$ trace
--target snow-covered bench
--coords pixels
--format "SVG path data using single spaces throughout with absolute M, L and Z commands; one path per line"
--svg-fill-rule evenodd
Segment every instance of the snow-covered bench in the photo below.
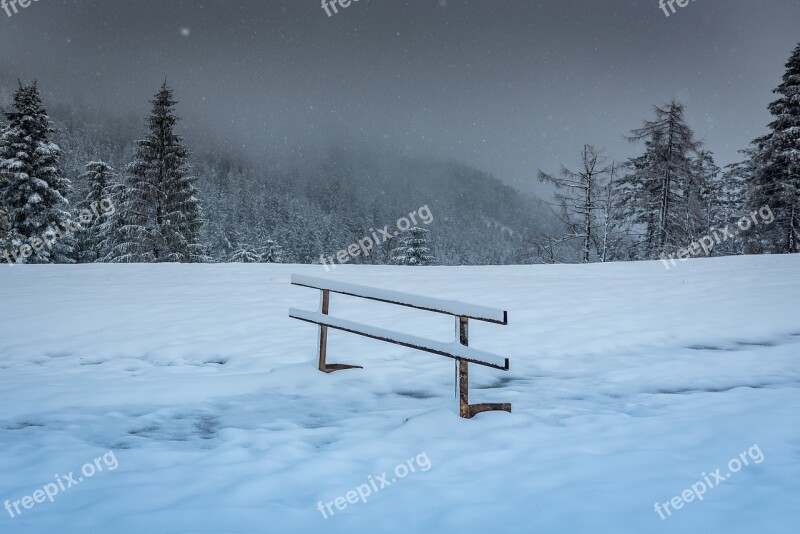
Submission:
M 291 284 L 316 289 L 322 291 L 320 310 L 314 312 L 291 308 L 289 312 L 290 317 L 319 325 L 319 370 L 328 373 L 339 370 L 357 368 L 362 366 L 339 364 L 328 364 L 326 360 L 328 328 L 339 330 L 451 358 L 458 362 L 458 375 L 460 398 L 460 416 L 468 419 L 481 412 L 497 410 L 511 412 L 511 403 L 487 403 L 470 405 L 468 399 L 468 365 L 472 363 L 505 371 L 509 370 L 509 360 L 468 346 L 468 323 L 470 319 L 503 325 L 508 325 L 507 311 L 459 302 L 412 295 L 309 276 L 292 275 Z M 330 292 L 454 316 L 458 339 L 452 342 L 441 342 L 329 316 Z

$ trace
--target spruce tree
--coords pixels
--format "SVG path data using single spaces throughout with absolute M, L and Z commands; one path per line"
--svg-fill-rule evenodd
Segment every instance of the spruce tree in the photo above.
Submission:
M 13 246 L 12 242 L 14 241 L 11 236 L 8 224 L 8 211 L 2 202 L 2 198 L 0 198 L 0 253 L 12 248 Z M 6 125 L 2 121 L 2 116 L 0 116 L 0 139 L 2 138 L 6 129 Z M 2 191 L 6 178 L 4 174 L 0 172 L 0 191 Z
M 61 150 L 51 139 L 54 129 L 41 100 L 37 83 L 26 85 L 21 84 L 14 93 L 12 107 L 5 114 L 8 124 L 0 137 L 0 209 L 5 220 L 6 251 L 14 255 L 17 262 L 36 263 L 71 263 L 73 223 L 67 210 L 70 181 L 64 177 L 60 166 Z
M 783 82 L 773 91 L 781 96 L 769 105 L 769 110 L 775 119 L 768 125 L 771 131 L 766 135 L 754 141 L 756 153 L 753 161 L 755 170 L 748 198 L 748 206 L 752 211 L 768 205 L 776 217 L 773 223 L 759 225 L 754 230 L 758 239 L 753 252 L 794 253 L 800 252 L 800 46 L 798 44 L 787 63 Z
M 124 210 L 128 205 L 128 189 L 124 183 L 119 181 L 111 183 L 108 187 L 109 197 L 114 207 L 113 211 L 104 217 L 100 224 L 99 235 L 101 239 L 99 246 L 102 256 L 97 258 L 97 262 L 113 263 L 124 262 L 128 256 L 125 255 L 125 235 L 124 231 L 128 226 Z
M 396 248 L 392 250 L 392 261 L 395 265 L 418 266 L 425 266 L 435 264 L 435 259 L 428 245 L 429 241 L 428 230 L 423 228 L 413 227 L 406 233 L 398 237 L 399 244 Z
M 106 224 L 106 218 L 114 213 L 116 209 L 112 198 L 112 193 L 116 180 L 116 173 L 108 164 L 102 161 L 93 161 L 85 165 L 86 172 L 80 176 L 87 193 L 86 198 L 77 205 L 80 214 L 89 214 L 88 220 L 80 219 L 82 228 L 78 235 L 76 246 L 77 258 L 80 263 L 90 263 L 100 261 L 105 257 L 108 251 L 103 247 L 106 240 L 105 231 L 109 228 Z
M 6 261 L 13 264 L 15 261 L 15 255 L 19 247 L 24 241 L 21 236 L 12 232 L 8 224 L 8 212 L 4 207 L 0 206 L 0 263 Z
M 283 259 L 283 252 L 280 246 L 272 239 L 267 239 L 260 255 L 260 261 L 264 263 L 282 263 Z
M 174 132 L 174 128 L 179 118 L 172 112 L 176 103 L 171 89 L 164 83 L 152 102 L 153 108 L 148 120 L 149 132 L 145 139 L 136 142 L 135 160 L 128 166 L 127 185 L 121 210 L 125 224 L 120 230 L 120 235 L 114 247 L 114 260 L 120 262 L 186 262 L 203 261 L 203 250 L 198 244 L 198 235 L 202 224 L 200 207 L 193 178 L 190 174 L 188 163 L 189 152 L 183 144 L 183 138 Z
M 244 245 L 237 248 L 229 258 L 227 263 L 259 263 L 261 260 L 261 256 L 249 247 Z
M 712 232 L 717 229 L 723 228 L 739 219 L 747 212 L 746 201 L 747 186 L 752 180 L 754 170 L 752 163 L 752 150 L 739 151 L 749 159 L 726 166 L 710 185 L 710 196 L 714 201 L 709 203 L 710 221 L 709 228 Z M 720 256 L 742 254 L 744 250 L 743 243 L 751 240 L 753 236 L 749 234 L 737 234 L 715 245 L 710 254 Z

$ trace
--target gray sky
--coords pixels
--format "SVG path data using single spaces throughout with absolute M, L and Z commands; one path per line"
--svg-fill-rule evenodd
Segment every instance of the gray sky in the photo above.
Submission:
M 147 112 L 150 99 L 165 76 L 176 90 L 183 127 L 190 139 L 213 138 L 255 157 L 279 158 L 324 141 L 383 143 L 401 152 L 457 159 L 480 167 L 513 184 L 531 183 L 538 167 L 553 172 L 561 161 L 572 164 L 584 142 L 594 143 L 620 159 L 634 153 L 622 136 L 651 116 L 651 106 L 675 98 L 685 102 L 691 124 L 722 164 L 732 162 L 751 139 L 762 133 L 769 118 L 765 108 L 783 72 L 783 65 L 800 38 L 800 0 L 696 0 L 667 18 L 654 0 L 361 0 L 329 18 L 318 0 L 39 0 L 9 18 L 0 10 L 0 72 L 5 77 L 39 80 L 46 97 L 109 110 Z

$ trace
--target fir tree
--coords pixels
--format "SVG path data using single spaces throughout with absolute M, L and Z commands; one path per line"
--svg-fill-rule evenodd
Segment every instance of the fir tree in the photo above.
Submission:
M 102 161 L 92 161 L 85 166 L 86 172 L 80 176 L 87 193 L 86 198 L 76 206 L 83 213 L 92 214 L 88 221 L 81 219 L 82 230 L 79 232 L 76 246 L 78 261 L 82 263 L 90 263 L 102 260 L 108 252 L 105 248 L 106 236 L 104 232 L 108 230 L 105 218 L 116 210 L 113 202 L 112 193 L 116 180 L 116 174 L 110 166 Z
M 752 181 L 754 170 L 752 163 L 752 150 L 739 151 L 749 159 L 726 166 L 710 184 L 710 196 L 714 201 L 709 203 L 709 228 L 712 232 L 725 227 L 741 217 L 746 213 L 746 196 L 748 184 Z M 737 234 L 715 245 L 710 254 L 719 256 L 743 254 L 743 242 L 752 238 L 750 234 L 742 235 Z
M 23 237 L 17 233 L 13 232 L 8 223 L 8 211 L 4 207 L 0 206 L 0 263 L 6 261 L 12 264 L 18 260 L 19 247 L 24 243 Z M 0 176 L 1 181 L 3 176 Z
M 2 253 L 13 248 L 15 242 L 21 242 L 17 235 L 15 240 L 11 235 L 8 223 L 8 209 L 2 204 L 2 198 L 0 198 L 0 253 Z M 5 174 L 0 172 L 0 191 L 3 191 L 3 185 L 6 180 Z M 6 129 L 6 125 L 0 120 L 0 139 L 2 138 Z
M 759 225 L 755 230 L 758 240 L 754 252 L 762 251 L 778 253 L 800 253 L 800 46 L 798 44 L 787 63 L 783 82 L 773 91 L 781 96 L 769 105 L 769 110 L 775 119 L 768 125 L 771 131 L 766 135 L 754 141 L 756 153 L 754 159 L 755 172 L 748 198 L 748 206 L 752 211 L 768 205 L 776 217 L 771 225 Z
M 123 207 L 128 206 L 128 190 L 125 184 L 121 182 L 113 182 L 108 187 L 108 195 L 115 209 L 101 220 L 99 232 L 101 239 L 99 247 L 103 255 L 95 261 L 110 263 L 117 263 L 126 261 L 126 257 L 123 253 L 125 240 L 124 230 L 128 227 Z
M 282 263 L 283 259 L 283 252 L 280 246 L 276 242 L 271 239 L 267 239 L 260 257 L 260 261 L 264 263 Z
M 262 257 L 257 253 L 253 250 L 245 245 L 246 246 L 241 246 L 235 250 L 233 254 L 229 257 L 228 262 L 231 263 L 259 263 Z
M 150 131 L 146 138 L 136 142 L 135 160 L 128 166 L 128 176 L 124 202 L 121 207 L 125 224 L 121 229 L 113 254 L 117 262 L 185 262 L 202 261 L 203 250 L 198 244 L 198 236 L 202 222 L 199 202 L 196 197 L 197 190 L 189 173 L 188 160 L 189 153 L 182 143 L 184 139 L 173 131 L 178 119 L 172 111 L 177 102 L 173 99 L 172 91 L 165 82 L 152 101 L 153 109 L 148 121 Z
M 19 256 L 16 261 L 31 263 L 71 262 L 72 241 L 70 236 L 73 226 L 67 209 L 68 205 L 67 197 L 71 184 L 62 174 L 60 165 L 61 149 L 49 139 L 55 131 L 41 100 L 36 82 L 29 85 L 20 85 L 14 94 L 12 108 L 4 114 L 8 123 L 0 138 L 0 205 L 5 221 L 6 247 Z
M 406 233 L 398 237 L 399 244 L 396 248 L 392 250 L 392 261 L 395 265 L 418 266 L 425 266 L 434 264 L 435 260 L 428 245 L 429 239 L 427 229 L 417 227 L 413 227 Z

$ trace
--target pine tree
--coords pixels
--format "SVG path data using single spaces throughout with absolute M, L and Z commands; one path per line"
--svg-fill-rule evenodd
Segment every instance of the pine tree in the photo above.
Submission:
M 125 235 L 124 231 L 128 226 L 124 210 L 129 205 L 127 185 L 118 181 L 110 184 L 108 188 L 108 195 L 115 209 L 101 220 L 99 232 L 101 239 L 99 247 L 102 252 L 102 256 L 98 258 L 96 262 L 115 263 L 125 262 L 130 256 L 125 256 Z
M 261 260 L 261 255 L 245 245 L 246 246 L 241 246 L 235 250 L 233 254 L 229 257 L 228 262 L 231 263 L 259 263 Z
M 408 232 L 398 237 L 399 245 L 392 252 L 392 260 L 395 265 L 418 266 L 425 266 L 435 264 L 435 259 L 428 246 L 429 238 L 427 229 L 416 227 L 412 227 Z
M 81 219 L 82 230 L 79 232 L 76 246 L 78 261 L 82 263 L 90 263 L 102 260 L 108 252 L 103 245 L 107 241 L 104 232 L 108 229 L 105 219 L 116 210 L 112 197 L 112 193 L 116 180 L 116 173 L 108 164 L 102 161 L 93 161 L 85 165 L 86 172 L 80 176 L 87 193 L 86 198 L 76 206 L 82 214 L 90 214 L 87 220 Z
M 126 223 L 114 248 L 115 262 L 185 262 L 202 261 L 203 250 L 198 244 L 198 235 L 202 224 L 200 207 L 195 186 L 188 167 L 188 151 L 182 144 L 183 138 L 174 132 L 174 127 L 179 119 L 172 111 L 176 103 L 171 90 L 165 82 L 152 101 L 153 109 L 148 121 L 150 131 L 146 138 L 136 142 L 135 160 L 128 166 L 128 176 L 124 202 L 121 208 Z
M 35 81 L 29 85 L 20 84 L 18 89 L 14 92 L 12 109 L 4 113 L 8 124 L 0 137 L 0 207 L 4 213 L 7 252 L 12 247 L 12 254 L 19 254 L 17 261 L 31 263 L 71 263 L 73 223 L 67 210 L 68 205 L 67 196 L 70 189 L 70 181 L 62 176 L 60 165 L 61 149 L 49 139 L 55 131 L 41 100 L 37 85 Z
M 0 197 L 0 252 L 4 251 L 6 247 L 10 245 L 8 223 L 7 210 Z M 0 114 L 0 140 L 4 137 L 7 126 L 5 124 L 2 119 L 2 114 Z M 3 185 L 6 181 L 5 174 L 0 173 L 0 191 L 2 191 L 4 186 Z
M 19 236 L 12 236 L 8 221 L 8 211 L 7 207 L 3 205 L 1 196 L 0 199 L 0 253 L 6 252 L 7 253 L 15 247 L 15 243 L 20 243 L 21 241 Z M 0 191 L 3 191 L 3 185 L 6 181 L 5 173 L 0 173 Z M 0 121 L 0 139 L 2 139 L 6 129 L 6 125 Z
M 280 246 L 272 239 L 267 239 L 260 256 L 260 261 L 264 263 L 282 263 L 283 259 L 283 252 Z
M 19 248 L 24 242 L 23 237 L 11 229 L 8 223 L 8 210 L 0 205 L 0 263 L 6 261 L 13 264 L 19 259 Z M 0 175 L 0 181 L 2 181 L 2 175 Z
M 727 165 L 710 184 L 709 188 L 710 192 L 709 196 L 713 198 L 713 202 L 709 202 L 709 228 L 711 232 L 725 227 L 741 217 L 746 213 L 746 194 L 748 185 L 752 180 L 754 170 L 752 164 L 752 150 L 739 151 L 747 156 L 747 160 Z M 753 237 L 749 234 L 743 235 L 736 234 L 715 245 L 710 255 L 721 256 L 743 254 L 743 242 Z
M 781 96 L 769 105 L 769 110 L 775 119 L 768 125 L 771 131 L 766 135 L 754 141 L 756 153 L 754 159 L 755 172 L 748 198 L 748 206 L 751 211 L 768 205 L 776 217 L 770 225 L 760 225 L 754 229 L 759 240 L 755 251 L 780 253 L 800 253 L 800 46 L 798 44 L 787 63 L 783 82 L 773 91 Z

